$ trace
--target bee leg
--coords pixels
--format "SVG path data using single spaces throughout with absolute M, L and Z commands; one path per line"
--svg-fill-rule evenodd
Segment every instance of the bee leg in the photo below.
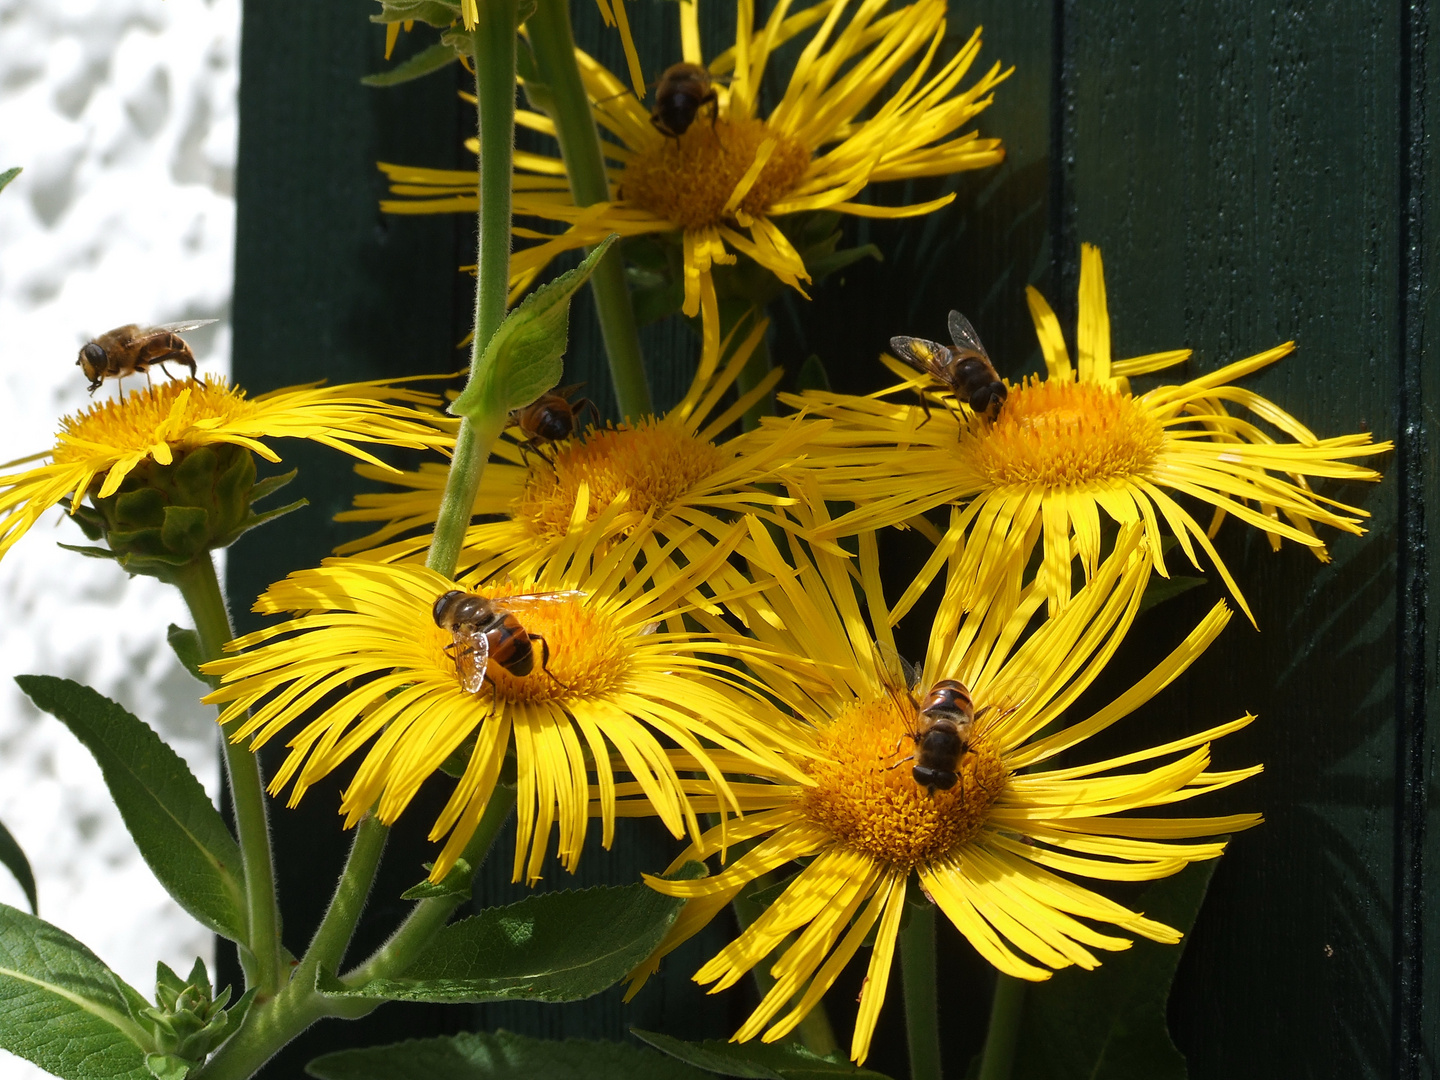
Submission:
M 922 390 L 918 388 L 915 390 L 919 404 L 925 415 L 925 419 L 917 426 L 917 430 L 931 420 L 931 413 L 929 404 Z
M 541 666 L 547 675 L 560 686 L 567 690 L 572 689 L 569 685 L 562 682 L 548 669 L 549 653 L 548 643 L 544 637 L 531 631 L 528 635 L 532 642 L 538 640 L 542 645 Z

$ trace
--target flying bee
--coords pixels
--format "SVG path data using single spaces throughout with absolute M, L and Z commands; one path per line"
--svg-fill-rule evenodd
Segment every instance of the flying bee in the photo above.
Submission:
M 163 366 L 168 360 L 187 366 L 193 380 L 196 370 L 196 361 L 190 346 L 180 337 L 179 333 L 215 323 L 214 319 L 164 324 L 147 328 L 132 324 L 119 327 L 99 336 L 82 347 L 76 363 L 90 381 L 87 389 L 92 395 L 107 377 L 121 378 L 139 372 L 147 374 L 152 365 L 159 364 L 169 373 Z
M 657 84 L 651 116 L 651 124 L 664 135 L 678 140 L 692 124 L 703 107 L 709 106 L 712 129 L 718 117 L 718 96 L 712 85 L 709 72 L 700 65 L 682 62 L 668 67 Z
M 539 641 L 541 648 L 541 669 L 558 684 L 563 685 L 548 669 L 549 643 L 540 635 L 526 630 L 515 613 L 533 605 L 583 596 L 584 592 L 572 590 L 489 598 L 460 590 L 450 590 L 436 599 L 433 609 L 434 622 L 441 628 L 451 632 L 453 641 L 445 650 L 454 659 L 463 690 L 479 694 L 487 678 L 487 663 L 492 660 L 512 676 L 525 677 L 534 669 L 534 643 Z
M 892 337 L 890 343 L 897 356 L 916 369 L 938 381 L 961 402 L 968 403 L 974 412 L 994 421 L 1007 396 L 1007 389 L 993 365 L 972 324 L 959 311 L 951 310 L 947 324 L 954 344 L 952 348 L 929 340 L 904 336 Z
M 593 419 L 597 413 L 593 404 L 587 397 L 571 402 L 570 395 L 584 384 L 575 384 L 543 395 L 528 406 L 511 412 L 510 418 L 525 438 L 519 445 L 523 459 L 528 452 L 539 453 L 542 446 L 570 438 L 577 428 L 577 417 L 588 408 Z

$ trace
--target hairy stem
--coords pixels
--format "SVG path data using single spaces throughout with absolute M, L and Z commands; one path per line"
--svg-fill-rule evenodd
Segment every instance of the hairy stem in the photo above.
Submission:
M 480 170 L 476 304 L 470 368 L 470 381 L 476 380 L 485 350 L 505 316 L 509 282 L 512 171 L 516 69 L 517 0 L 486 0 L 478 5 L 479 20 L 471 38 L 475 61 Z M 462 420 L 427 562 L 428 567 L 448 576 L 453 574 L 488 455 L 504 426 L 506 417 L 503 407 L 489 401 L 477 415 Z
M 221 735 L 244 872 L 248 940 L 239 944 L 248 985 L 258 987 L 258 1001 L 277 993 L 283 981 L 278 908 L 263 780 L 258 756 Z M 195 621 L 203 658 L 208 661 L 223 656 L 223 646 L 233 638 L 233 631 L 212 558 L 209 554 L 191 561 L 174 578 Z
M 938 991 L 935 949 L 935 909 L 927 904 L 924 908 L 911 907 L 909 924 L 900 933 L 899 939 L 908 1049 L 911 1080 L 942 1080 L 938 1016 Z
M 388 829 L 372 816 L 366 816 L 357 827 L 349 856 L 329 906 L 302 961 L 302 966 L 336 973 L 348 946 L 372 886 L 388 836 Z
M 997 979 L 978 1080 L 1009 1080 L 1012 1073 L 1026 986 L 1025 981 L 997 972 Z
M 580 208 L 611 199 L 599 134 L 575 57 L 575 47 L 567 0 L 540 0 L 527 25 L 541 81 L 545 84 L 544 108 L 555 124 L 573 200 Z M 624 276 L 623 259 L 617 246 L 601 259 L 590 280 L 621 416 L 635 420 L 653 411 L 632 302 Z

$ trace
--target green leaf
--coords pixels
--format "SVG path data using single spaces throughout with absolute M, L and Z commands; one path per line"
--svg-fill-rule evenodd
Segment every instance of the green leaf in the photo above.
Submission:
M 21 167 L 13 167 L 0 172 L 0 192 L 23 171 Z
M 390 23 L 414 20 L 438 27 L 447 27 L 460 18 L 460 6 L 457 0 L 394 0 L 380 0 L 382 11 L 370 17 L 370 21 L 377 23 Z
M 25 854 L 6 827 L 0 822 L 0 864 L 10 871 L 22 888 L 30 905 L 32 913 L 38 914 L 38 897 L 34 876 Z
M 1139 611 L 1143 612 L 1206 583 L 1206 578 L 1199 576 L 1174 575 L 1168 578 L 1155 576 L 1151 578 L 1144 591 Z
M 368 86 L 385 87 L 396 85 L 414 80 L 446 67 L 458 60 L 459 56 L 451 46 L 443 42 L 437 42 L 386 71 L 362 77 L 361 83 Z
M 460 896 L 468 900 L 471 895 L 474 871 L 465 859 L 460 858 L 440 882 L 433 883 L 426 879 L 400 894 L 402 899 L 417 900 L 453 896 Z M 434 863 L 425 863 L 424 868 L 430 870 Z
M 661 1034 L 632 1028 L 632 1034 L 667 1054 L 711 1073 L 754 1080 L 826 1080 L 830 1078 L 847 1077 L 853 1080 L 889 1080 L 884 1074 L 854 1066 L 847 1061 L 835 1060 L 817 1055 L 798 1044 L 765 1044 L 758 1041 L 737 1044 L 716 1040 L 692 1043 Z
M 298 469 L 259 480 L 250 487 L 249 499 L 252 505 L 287 485 L 298 476 Z
M 703 1074 L 663 1055 L 625 1044 L 571 1039 L 560 1041 L 533 1038 L 504 1031 L 489 1033 L 469 1033 L 331 1053 L 309 1062 L 306 1072 L 320 1080 L 611 1080 L 703 1080 Z
M 403 974 L 351 988 L 322 972 L 316 988 L 327 995 L 432 1002 L 474 1002 L 500 1000 L 574 1001 L 590 997 L 617 983 L 656 947 L 684 903 L 638 884 L 534 895 L 512 905 L 487 909 L 478 915 L 444 927 Z
M 823 363 L 816 354 L 811 354 L 803 363 L 797 374 L 797 388 L 802 392 L 808 390 L 831 391 L 831 383 L 826 369 Z
M 532 292 L 508 314 L 484 350 L 476 374 L 448 411 L 457 416 L 474 416 L 492 406 L 506 411 L 522 408 L 558 384 L 563 372 L 561 360 L 567 344 L 569 304 L 574 293 L 584 284 L 617 236 L 612 234 L 590 251 L 578 266 Z
M 132 1015 L 130 1003 L 141 999 L 81 943 L 53 925 L 9 906 L 0 905 L 0 1047 L 68 1080 L 148 1080 L 151 1074 L 144 1065 L 146 1037 Z
M 178 659 L 189 673 L 208 686 L 211 682 L 199 671 L 199 666 L 204 660 L 203 653 L 199 637 L 195 630 L 183 628 L 171 623 L 167 630 L 167 641 Z
M 1185 1080 L 1186 1061 L 1169 1037 L 1165 1008 L 1184 944 L 1171 946 L 1140 939 L 1128 951 L 1104 954 L 1102 966 L 1093 971 L 1062 969 L 1048 982 L 1027 986 L 1013 1076 L 1042 1076 L 1054 1080 Z M 1134 905 L 1135 910 L 1188 934 L 1198 913 L 1217 861 L 1189 865 L 1184 871 L 1150 885 Z
M 94 690 L 69 680 L 45 676 L 18 676 L 16 682 L 38 707 L 60 719 L 93 754 L 122 817 L 144 858 L 160 882 L 184 909 L 212 930 L 233 940 L 244 941 L 245 932 L 243 876 L 240 851 L 224 822 L 183 760 L 144 723 Z

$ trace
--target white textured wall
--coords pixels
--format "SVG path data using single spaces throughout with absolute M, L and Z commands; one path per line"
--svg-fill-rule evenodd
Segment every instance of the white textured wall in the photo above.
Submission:
M 90 337 L 122 323 L 217 317 L 220 323 L 190 336 L 204 371 L 228 371 L 239 0 L 0 0 L 0 170 L 18 164 L 26 171 L 0 195 L 0 462 L 50 447 L 57 417 L 88 404 L 83 379 L 74 362 L 79 347 Z M 130 580 L 111 564 L 64 553 L 55 542 L 84 542 L 80 531 L 55 512 L 0 562 L 0 817 L 27 852 L 38 879 L 41 916 L 74 934 L 148 997 L 157 958 L 186 970 L 198 954 L 212 961 L 210 936 L 171 903 L 143 863 L 113 808 L 93 760 L 58 722 L 32 708 L 11 680 L 18 673 L 46 673 L 86 681 L 151 723 L 185 757 L 212 795 L 219 785 L 212 711 L 197 704 L 199 685 L 181 670 L 164 641 L 168 622 L 189 623 L 176 593 L 149 579 Z M 43 1074 L 0 1051 L 0 1080 Z M 19 887 L 0 869 L 0 902 L 25 906 Z

